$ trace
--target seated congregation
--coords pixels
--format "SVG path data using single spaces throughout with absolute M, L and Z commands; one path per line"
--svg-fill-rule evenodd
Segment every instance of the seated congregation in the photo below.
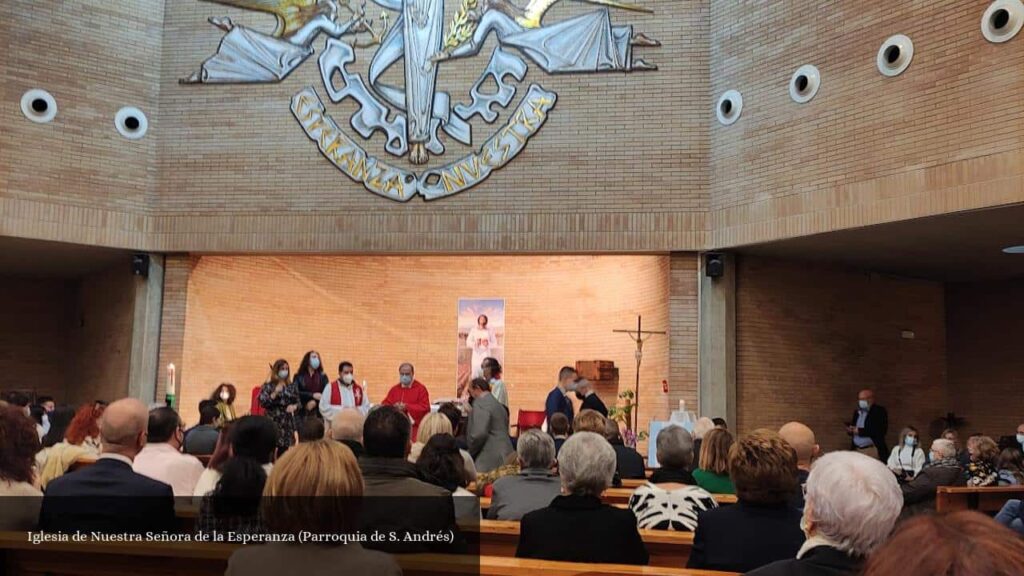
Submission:
M 692 433 L 677 425 L 666 427 L 654 440 L 659 468 L 645 471 L 642 457 L 624 442 L 618 424 L 593 409 L 551 418 L 549 429 L 520 430 L 507 457 L 480 467 L 466 448 L 463 411 L 452 403 L 424 416 L 415 429 L 407 414 L 393 406 L 340 410 L 327 420 L 310 416 L 294 421 L 293 437 L 283 442 L 281 427 L 269 416 L 233 414 L 207 402 L 200 407 L 200 423 L 188 430 L 175 410 L 129 398 L 79 407 L 47 406 L 46 431 L 17 397 L 0 408 L 0 493 L 26 505 L 2 507 L 0 530 L 118 533 L 229 533 L 254 536 L 255 542 L 235 549 L 225 567 L 228 574 L 266 574 L 314 571 L 333 566 L 354 574 L 402 574 L 404 553 L 481 554 L 494 533 L 514 534 L 508 556 L 585 565 L 664 565 L 659 546 L 672 546 L 674 567 L 759 575 L 1024 574 L 1024 524 L 1020 500 L 1010 498 L 995 520 L 975 511 L 934 514 L 939 487 L 1020 484 L 1019 454 L 999 453 L 990 437 L 971 436 L 965 454 L 958 453 L 955 436 L 936 439 L 926 455 L 917 446 L 917 430 L 903 430 L 900 449 L 884 462 L 855 450 L 822 454 L 809 427 L 794 421 L 777 430 L 758 429 L 734 438 L 723 423 L 701 418 Z M 258 539 L 262 535 L 397 532 L 451 536 L 410 541 L 355 541 L 308 545 Z M 657 534 L 680 534 L 669 544 Z

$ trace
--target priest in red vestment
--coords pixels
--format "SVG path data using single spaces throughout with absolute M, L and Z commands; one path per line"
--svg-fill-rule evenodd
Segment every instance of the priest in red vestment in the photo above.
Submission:
M 400 382 L 391 388 L 381 404 L 386 405 L 392 405 L 409 416 L 412 421 L 411 441 L 416 441 L 418 426 L 426 414 L 430 413 L 430 404 L 429 393 L 426 387 L 414 378 L 414 367 L 409 363 L 403 363 L 399 368 Z

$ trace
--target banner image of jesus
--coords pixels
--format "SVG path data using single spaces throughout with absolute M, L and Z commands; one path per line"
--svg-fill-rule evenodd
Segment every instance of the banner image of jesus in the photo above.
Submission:
M 492 357 L 497 359 L 500 364 L 504 364 L 504 334 L 505 320 L 504 299 L 467 299 L 458 300 L 457 359 L 457 391 L 459 399 L 464 397 L 468 390 L 469 380 L 482 376 L 481 366 L 485 358 Z

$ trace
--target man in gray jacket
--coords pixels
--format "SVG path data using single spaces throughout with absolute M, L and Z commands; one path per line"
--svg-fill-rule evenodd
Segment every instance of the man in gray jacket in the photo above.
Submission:
M 509 417 L 507 409 L 491 395 L 489 382 L 481 378 L 476 378 L 471 381 L 469 390 L 472 408 L 468 417 L 467 436 L 468 449 L 475 462 L 477 471 L 481 473 L 488 472 L 502 465 L 508 455 L 514 451 L 509 436 Z
M 516 446 L 520 468 L 519 474 L 500 477 L 493 485 L 493 494 L 487 518 L 501 520 L 521 520 L 522 516 L 535 510 L 547 507 L 561 492 L 561 478 L 554 472 L 555 462 L 555 446 L 552 437 L 538 429 L 530 429 L 521 433 Z

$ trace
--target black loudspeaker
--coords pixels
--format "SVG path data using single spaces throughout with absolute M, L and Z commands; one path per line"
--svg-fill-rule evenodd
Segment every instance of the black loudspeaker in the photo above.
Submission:
M 133 254 L 131 264 L 133 275 L 140 276 L 144 278 L 148 277 L 150 262 L 150 256 L 146 254 Z
M 724 254 L 720 253 L 707 253 L 704 255 L 705 263 L 705 276 L 712 278 L 718 278 L 724 276 L 725 268 Z

